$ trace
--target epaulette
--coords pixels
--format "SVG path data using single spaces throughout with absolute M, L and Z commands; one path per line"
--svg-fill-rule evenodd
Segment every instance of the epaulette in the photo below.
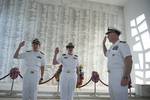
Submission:
M 67 54 L 62 54 L 62 56 L 65 56 Z
M 126 41 L 120 41 L 120 43 L 126 43 Z
M 25 51 L 27 52 L 31 52 L 33 50 L 27 50 L 29 51 Z
M 44 54 L 41 50 L 40 53 L 44 55 Z
M 73 55 L 76 57 L 78 57 L 78 55 Z

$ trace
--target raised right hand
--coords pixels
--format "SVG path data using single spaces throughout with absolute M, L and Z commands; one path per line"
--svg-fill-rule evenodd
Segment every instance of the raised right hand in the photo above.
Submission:
M 59 48 L 57 48 L 59 47 L 55 48 L 55 54 L 58 54 L 59 52 Z
M 21 41 L 23 42 L 20 42 L 19 47 L 23 47 L 25 45 L 25 41 Z

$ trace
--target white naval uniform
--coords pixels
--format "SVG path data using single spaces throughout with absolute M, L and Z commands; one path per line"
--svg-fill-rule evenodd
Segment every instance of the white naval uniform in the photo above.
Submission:
M 64 54 L 58 59 L 58 62 L 62 64 L 63 65 L 62 67 L 62 71 L 60 77 L 60 96 L 61 100 L 73 100 L 74 90 L 76 87 L 77 79 L 77 75 L 76 70 L 78 66 L 79 62 L 78 64 L 78 56 L 74 55 Z
M 128 100 L 128 86 L 121 86 L 121 80 L 123 76 L 124 64 L 124 58 L 131 55 L 130 49 L 127 43 L 123 42 L 118 40 L 117 42 L 110 47 L 106 54 L 106 55 L 108 58 L 108 62 L 107 66 L 108 64 L 109 80 L 109 91 L 111 99 L 112 100 Z
M 43 53 L 39 51 L 39 52 L 30 51 L 26 51 L 26 52 L 19 54 L 18 60 L 19 59 L 23 59 L 24 63 L 23 69 L 24 67 L 23 78 L 23 100 L 37 100 L 37 86 L 39 82 L 41 75 L 41 69 L 40 71 L 41 66 L 45 66 L 45 62 L 44 55 Z

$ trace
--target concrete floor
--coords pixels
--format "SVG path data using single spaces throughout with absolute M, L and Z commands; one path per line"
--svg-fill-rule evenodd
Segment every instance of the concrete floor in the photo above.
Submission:
M 76 92 L 78 92 L 75 97 L 74 100 L 110 100 L 107 89 L 107 87 L 103 87 L 105 88 L 101 88 L 99 91 L 97 88 L 97 95 L 99 96 L 95 97 L 93 94 L 93 88 L 92 90 L 90 89 L 85 88 L 84 90 L 84 88 L 80 89 L 77 89 Z M 16 91 L 17 95 L 11 96 L 6 95 L 9 94 L 11 84 L 7 85 L 9 84 L 1 84 L 0 91 L 0 100 L 22 100 L 21 95 L 21 90 L 22 92 L 20 85 L 19 86 L 17 85 L 14 86 L 14 94 Z M 56 96 L 57 87 L 54 87 L 53 85 L 53 87 L 45 85 L 41 86 L 39 88 L 40 91 L 38 95 L 39 96 L 38 100 L 60 100 L 59 97 Z M 129 97 L 129 100 L 150 100 L 150 97 L 138 97 L 133 94 L 132 97 Z
M 91 99 L 87 99 L 86 97 L 86 99 L 76 98 L 73 100 L 111 100 L 108 98 L 100 98 L 96 99 L 96 98 Z M 23 100 L 20 98 L 5 98 L 7 97 L 3 98 L 0 97 L 0 100 Z M 129 100 L 150 100 L 150 98 L 144 98 L 141 97 L 137 98 L 129 98 Z M 59 99 L 37 99 L 40 100 L 61 100 Z

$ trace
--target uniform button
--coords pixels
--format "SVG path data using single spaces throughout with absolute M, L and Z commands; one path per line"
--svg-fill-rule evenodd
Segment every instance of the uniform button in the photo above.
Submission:
M 31 74 L 35 73 L 33 72 L 35 71 L 30 71 Z
M 70 70 L 67 70 L 66 73 L 70 73 Z
M 108 70 L 108 73 L 110 73 L 110 70 Z
M 115 54 L 112 54 L 112 56 L 115 56 Z

